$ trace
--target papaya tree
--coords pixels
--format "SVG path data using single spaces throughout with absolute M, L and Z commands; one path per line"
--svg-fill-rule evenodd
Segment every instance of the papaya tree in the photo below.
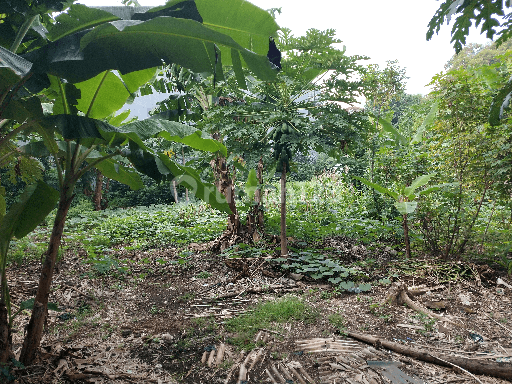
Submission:
M 286 232 L 286 174 L 291 171 L 291 163 L 295 153 L 307 153 L 311 150 L 322 152 L 330 152 L 335 146 L 343 151 L 345 144 L 350 140 L 345 125 L 353 126 L 351 116 L 341 113 L 341 109 L 334 107 L 334 103 L 354 103 L 361 90 L 362 82 L 355 77 L 363 71 L 358 61 L 366 58 L 361 56 L 348 56 L 333 45 L 341 42 L 334 37 L 335 31 L 331 29 L 321 31 L 314 29 L 308 30 L 305 36 L 294 37 L 288 29 L 283 29 L 278 46 L 285 54 L 282 60 L 282 67 L 276 82 L 256 83 L 253 89 L 255 101 L 251 117 L 256 120 L 265 128 L 262 140 L 268 143 L 266 148 L 273 156 L 276 172 L 280 174 L 281 194 L 281 211 L 280 228 L 281 256 L 288 256 L 288 250 Z M 333 115 L 341 119 L 335 125 L 331 119 Z
M 186 186 L 215 207 L 229 211 L 229 207 L 212 186 L 205 185 L 194 170 L 171 161 L 165 154 L 155 153 L 144 144 L 144 139 L 157 136 L 180 142 L 197 149 L 224 152 L 225 148 L 217 142 L 203 138 L 201 133 L 182 124 L 154 119 L 132 123 L 117 127 L 103 120 L 122 107 L 132 93 L 152 76 L 152 68 L 165 62 L 179 64 L 198 72 L 212 73 L 218 80 L 223 78 L 222 65 L 231 64 L 239 82 L 243 80 L 242 60 L 258 76 L 267 80 L 273 80 L 275 73 L 266 55 L 255 53 L 268 50 L 268 33 L 263 43 L 254 32 L 259 27 L 245 22 L 248 18 L 262 20 L 268 14 L 252 5 L 234 14 L 233 18 L 224 18 L 225 11 L 239 9 L 246 2 L 233 0 L 219 4 L 206 0 L 181 2 L 175 1 L 141 14 L 128 7 L 122 15 L 119 9 L 110 10 L 91 9 L 78 4 L 72 5 L 68 13 L 60 15 L 49 33 L 50 42 L 21 56 L 0 46 L 0 61 L 4 67 L 2 73 L 3 100 L 0 117 L 17 121 L 10 113 L 11 101 L 18 101 L 30 111 L 39 110 L 41 106 L 39 97 L 25 98 L 43 90 L 46 96 L 55 100 L 52 115 L 45 116 L 39 113 L 33 124 L 43 139 L 44 147 L 37 143 L 28 145 L 22 149 L 30 153 L 50 154 L 54 157 L 59 177 L 59 202 L 48 249 L 46 253 L 38 288 L 20 359 L 25 364 L 30 364 L 33 360 L 41 339 L 54 267 L 67 213 L 72 200 L 74 187 L 81 176 L 93 167 L 100 170 L 106 177 L 122 181 L 134 188 L 142 186 L 137 173 L 119 162 L 122 158 L 128 159 L 136 169 L 158 180 L 162 180 L 184 175 Z

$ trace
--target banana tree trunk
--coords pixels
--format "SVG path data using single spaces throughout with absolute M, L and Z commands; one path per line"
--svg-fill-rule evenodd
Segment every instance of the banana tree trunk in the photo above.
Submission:
M 8 285 L 7 283 L 6 268 L 4 264 L 0 276 L 0 345 L 0 363 L 7 363 L 12 353 L 11 348 L 11 328 L 9 322 L 9 315 L 7 307 L 8 294 Z M 7 254 L 7 249 L 2 249 L 3 254 L 5 259 Z M 2 245 L 6 248 L 9 246 Z
M 47 307 L 52 279 L 67 214 L 73 198 L 74 184 L 68 185 L 61 189 L 57 213 L 55 219 L 45 259 L 41 273 L 38 288 L 30 321 L 27 327 L 24 341 L 19 360 L 26 366 L 32 364 L 34 360 L 42 338 L 44 324 L 47 312 Z
M 5 301 L 3 298 L 0 302 L 0 363 L 7 363 L 12 353 L 11 350 L 11 334 L 9 324 L 8 313 Z M 3 279 L 5 276 L 3 276 L 2 282 L 3 284 Z
M 102 203 L 103 176 L 104 177 L 102 173 L 98 170 L 96 170 L 96 182 L 94 194 L 93 198 L 94 208 L 95 211 L 100 211 L 102 208 L 101 201 Z
M 222 157 L 218 157 L 210 162 L 214 172 L 215 180 L 215 184 L 218 190 L 226 199 L 230 208 L 232 213 L 229 215 L 228 220 L 227 230 L 232 236 L 236 236 L 240 231 L 240 222 L 236 207 L 234 192 L 234 182 L 230 175 L 228 167 L 226 163 L 226 159 Z
M 281 174 L 281 221 L 280 219 L 281 227 L 281 234 L 280 238 L 281 242 L 281 256 L 286 257 L 288 256 L 287 240 L 286 235 L 286 164 L 283 164 L 283 168 Z

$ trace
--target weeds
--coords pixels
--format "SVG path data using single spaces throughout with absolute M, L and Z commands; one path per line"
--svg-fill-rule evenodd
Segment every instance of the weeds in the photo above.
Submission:
M 254 337 L 261 328 L 268 328 L 275 324 L 280 324 L 293 321 L 301 321 L 305 323 L 314 323 L 320 315 L 317 310 L 307 304 L 299 298 L 292 296 L 286 296 L 278 300 L 260 303 L 251 312 L 226 321 L 225 325 L 228 331 L 236 332 L 237 336 L 234 337 L 229 341 L 241 349 L 250 350 L 254 349 L 256 346 L 254 341 Z
M 337 313 L 335 313 L 328 316 L 328 320 L 331 325 L 335 327 L 337 332 L 343 335 L 346 331 L 346 321 L 343 316 Z

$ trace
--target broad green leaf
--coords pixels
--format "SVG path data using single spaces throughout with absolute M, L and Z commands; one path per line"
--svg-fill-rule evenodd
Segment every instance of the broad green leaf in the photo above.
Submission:
M 52 114 L 77 114 L 78 112 L 77 105 L 81 97 L 80 91 L 72 84 L 64 81 L 60 78 L 56 76 L 49 75 L 50 83 L 50 89 L 48 96 L 55 98 Z
M 435 119 L 438 109 L 438 105 L 436 102 L 432 107 L 428 114 L 420 126 L 417 130 L 413 138 L 410 143 L 410 144 L 414 144 L 419 143 L 421 142 L 423 138 L 423 134 L 425 130 L 428 126 L 432 125 Z
M 257 54 L 245 48 L 226 35 L 212 30 L 195 21 L 170 17 L 158 17 L 147 21 L 120 20 L 98 26 L 89 32 L 83 31 L 68 36 L 25 55 L 25 59 L 34 63 L 32 70 L 36 73 L 50 73 L 73 82 L 82 82 L 107 70 L 117 69 L 123 74 L 162 65 L 162 61 L 168 64 L 176 63 L 197 73 L 216 73 L 219 57 L 215 47 L 220 46 L 238 51 L 249 68 L 259 79 L 266 81 L 274 80 L 276 74 L 266 56 Z M 7 56 L 0 52 L 0 60 Z
M 139 174 L 133 169 L 128 168 L 124 166 L 117 160 L 112 158 L 108 158 L 95 165 L 95 168 L 101 171 L 102 174 L 106 177 L 120 182 L 124 184 L 129 186 L 133 190 L 137 190 L 143 188 L 144 186 Z M 90 155 L 85 161 L 90 162 L 104 155 L 96 152 Z
M 51 211 L 55 206 L 59 198 L 59 193 L 54 189 L 40 180 L 35 184 L 27 187 L 20 197 L 18 202 L 12 205 L 8 213 L 3 218 L 0 224 L 0 241 L 7 244 L 14 235 L 19 239 L 31 232 Z
M 253 168 L 249 172 L 247 180 L 245 184 L 245 191 L 250 201 L 252 202 L 257 188 L 258 186 L 258 181 L 257 177 L 256 172 Z
M 34 96 L 28 99 L 12 100 L 8 103 L 5 109 L 2 113 L 2 119 L 11 119 L 21 123 L 28 119 L 39 119 L 43 117 L 43 111 L 40 99 Z
M 502 88 L 494 98 L 492 102 L 489 114 L 489 122 L 491 126 L 496 126 L 500 124 L 501 120 L 504 116 L 505 110 L 509 107 L 512 96 L 512 76 L 508 81 L 506 85 Z
M 355 287 L 354 282 L 350 281 L 344 281 L 340 283 L 340 288 L 344 289 L 345 290 L 349 290 Z
M 86 81 L 74 84 L 81 91 L 81 96 L 78 102 L 77 108 L 85 114 L 85 116 L 94 119 L 103 119 L 122 108 L 130 96 L 130 92 L 128 91 L 119 77 L 109 71 L 105 71 Z
M 196 6 L 203 19 L 203 24 L 209 28 L 227 35 L 243 47 L 261 55 L 266 55 L 269 48 L 269 36 L 275 37 L 279 27 L 272 16 L 266 11 L 245 0 L 225 0 L 221 1 L 201 0 L 195 0 Z M 230 65 L 227 61 L 225 65 Z
M 7 68 L 11 70 L 16 76 L 22 77 L 28 74 L 33 68 L 33 64 L 31 61 L 24 58 L 1 46 L 0 47 L 0 69 L 2 69 L 1 75 L 2 83 L 7 80 L 12 82 L 12 74 L 10 74 L 3 68 Z M 1 85 L 4 87 L 4 84 Z
M 460 184 L 457 182 L 453 182 L 455 183 L 445 183 L 437 185 L 434 185 L 423 190 L 419 192 L 419 195 L 426 195 L 430 193 L 434 192 L 442 188 L 450 186 L 457 186 Z
M 235 50 L 231 48 L 231 55 L 232 63 L 235 74 L 237 81 L 238 84 L 241 89 L 247 89 L 247 85 L 245 81 L 245 78 L 242 67 L 242 62 L 241 62 L 239 53 Z
M 372 286 L 370 283 L 362 283 L 358 285 L 358 288 L 360 291 L 367 292 L 371 290 Z
M 140 139 L 144 140 L 151 137 L 162 137 L 169 141 L 179 142 L 189 146 L 194 149 L 212 152 L 219 152 L 227 157 L 227 151 L 225 146 L 216 140 L 204 138 L 202 132 L 197 130 L 189 125 L 171 121 L 156 119 L 145 119 L 147 120 L 138 121 L 125 125 L 116 129 L 117 132 L 124 133 L 131 139 L 135 140 L 133 133 L 137 135 Z
M 371 182 L 361 177 L 355 176 L 352 177 L 360 181 L 364 184 L 370 187 L 383 194 L 385 194 L 391 197 L 396 200 L 396 198 L 397 200 L 399 195 L 395 192 L 388 189 L 378 184 L 374 183 Z
M 113 126 L 118 126 L 122 125 L 124 121 L 128 118 L 130 114 L 130 110 L 126 110 L 118 115 L 113 117 L 109 120 L 108 121 L 109 124 Z
M 56 22 L 52 27 L 47 36 L 50 41 L 55 41 L 64 37 L 82 30 L 89 29 L 104 23 L 112 21 L 119 20 L 120 18 L 105 10 L 94 8 L 90 8 L 81 4 L 73 4 L 65 13 L 61 13 L 55 20 Z
M 127 124 L 120 127 L 115 127 L 103 121 L 82 116 L 66 115 L 47 116 L 48 123 L 56 127 L 65 139 L 71 140 L 82 139 L 81 142 L 88 146 L 93 142 L 83 141 L 83 139 L 88 139 L 112 146 L 117 146 L 128 140 L 138 145 L 141 150 L 148 150 L 143 140 L 155 137 L 162 137 L 167 140 L 183 143 L 195 149 L 213 152 L 219 152 L 226 156 L 227 151 L 224 145 L 216 140 L 204 138 L 203 133 L 188 125 L 165 120 L 148 119 Z
M 413 200 L 415 197 L 414 193 L 416 189 L 428 183 L 430 179 L 434 176 L 435 176 L 435 173 L 431 173 L 433 174 L 423 175 L 418 177 L 412 182 L 410 186 L 404 188 L 404 194 L 408 199 Z
M 397 144 L 406 145 L 407 141 L 405 137 L 395 128 L 393 126 L 391 122 L 381 117 L 379 117 L 371 113 L 369 113 L 369 115 L 378 120 L 384 131 L 389 133 L 392 135 L 393 139 Z
M 403 215 L 412 213 L 416 210 L 417 206 L 417 202 L 395 202 L 394 204 L 398 211 Z
M 139 88 L 148 82 L 155 78 L 156 74 L 157 74 L 158 68 L 150 68 L 132 72 L 121 75 L 121 77 L 129 92 L 132 93 L 136 92 Z
M 0 94 L 10 90 L 14 84 L 15 85 L 21 79 L 12 69 L 4 67 L 4 65 L 0 60 Z

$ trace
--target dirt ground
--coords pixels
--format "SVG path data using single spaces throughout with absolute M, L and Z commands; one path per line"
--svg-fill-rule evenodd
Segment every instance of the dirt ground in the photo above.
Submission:
M 25 368 L 11 368 L 14 383 L 308 383 L 506 383 L 510 381 L 482 375 L 474 376 L 456 367 L 444 367 L 366 344 L 345 336 L 348 331 L 379 337 L 436 356 L 459 356 L 481 362 L 498 362 L 512 370 L 512 279 L 490 267 L 458 262 L 433 266 L 428 260 L 398 261 L 381 247 L 363 249 L 342 238 L 334 238 L 317 245 L 348 250 L 335 255 L 343 265 L 371 258 L 376 262 L 357 266 L 373 281 L 392 274 L 392 285 L 374 285 L 370 292 L 350 293 L 337 291 L 328 283 L 290 274 L 265 258 L 227 260 L 224 254 L 210 254 L 202 245 L 193 244 L 185 251 L 170 247 L 145 251 L 115 251 L 115 256 L 123 262 L 116 264 L 112 255 L 105 259 L 109 271 L 84 262 L 85 256 L 81 249 L 69 250 L 58 264 L 50 300 L 59 306 L 60 311 L 50 311 L 39 360 L 35 365 Z M 258 302 L 278 299 L 287 295 L 297 296 L 319 311 L 320 317 L 312 324 L 293 322 L 260 329 L 253 340 L 247 340 L 247 346 L 256 344 L 254 351 L 242 350 L 229 343 L 233 335 L 224 328 L 225 319 L 250 311 Z M 34 296 L 41 264 L 34 262 L 10 268 L 8 274 L 13 304 L 17 304 Z M 400 303 L 386 303 L 389 294 L 402 285 L 425 288 L 420 295 L 410 295 L 416 303 L 453 322 L 435 321 Z M 13 340 L 15 354 L 19 354 L 29 311 L 24 311 L 15 321 Z M 333 318 L 343 319 L 342 326 L 333 322 Z

